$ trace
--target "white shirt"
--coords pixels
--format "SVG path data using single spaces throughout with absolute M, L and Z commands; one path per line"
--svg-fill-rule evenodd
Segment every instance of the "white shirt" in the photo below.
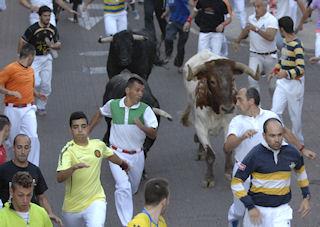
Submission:
M 40 7 L 44 5 L 48 6 L 49 8 L 53 10 L 53 1 L 51 0 L 31 0 L 30 2 L 32 5 Z
M 252 117 L 244 115 L 238 115 L 234 117 L 231 121 L 229 125 L 228 132 L 226 138 L 230 135 L 234 135 L 240 137 L 248 130 L 254 130 L 258 132 L 252 136 L 242 141 L 235 149 L 235 159 L 240 162 L 241 162 L 253 147 L 264 141 L 263 134 L 263 125 L 265 121 L 271 118 L 276 118 L 280 120 L 277 114 L 271 111 L 262 109 L 260 107 L 260 112 L 256 117 Z
M 260 53 L 266 53 L 271 52 L 277 50 L 276 43 L 276 37 L 273 41 L 269 41 L 265 39 L 260 35 L 256 32 L 252 31 L 249 32 L 250 42 L 250 51 Z M 257 21 L 256 16 L 256 14 L 250 15 L 248 19 L 248 22 L 263 31 L 265 31 L 269 28 L 273 28 L 278 30 L 278 22 L 276 18 L 268 12 L 266 12 L 266 14 L 258 19 Z
M 119 103 L 119 106 L 125 108 L 125 117 L 123 125 L 116 124 L 111 124 L 110 140 L 110 144 L 122 149 L 129 150 L 137 151 L 141 151 L 143 146 L 144 141 L 146 137 L 145 133 L 139 128 L 135 125 L 131 124 L 128 124 L 129 110 L 132 109 L 139 108 L 140 102 L 138 104 L 134 105 L 129 108 L 124 104 L 124 98 L 122 98 Z M 150 106 L 148 106 L 145 111 L 143 117 L 144 121 L 144 125 L 147 127 L 158 128 L 158 122 L 156 117 Z M 102 115 L 112 118 L 111 107 L 110 109 L 110 104 L 112 100 L 109 100 L 104 106 L 99 109 Z

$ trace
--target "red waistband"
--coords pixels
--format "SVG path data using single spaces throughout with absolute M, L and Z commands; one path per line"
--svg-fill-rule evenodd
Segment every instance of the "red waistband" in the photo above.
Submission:
M 119 148 L 113 145 L 111 145 L 111 148 L 118 151 L 128 154 L 135 154 L 138 152 L 136 151 L 131 151 Z
M 33 105 L 34 104 L 32 101 L 31 103 L 23 104 L 19 104 L 9 103 L 5 103 L 5 106 L 11 106 L 17 108 L 22 108 Z

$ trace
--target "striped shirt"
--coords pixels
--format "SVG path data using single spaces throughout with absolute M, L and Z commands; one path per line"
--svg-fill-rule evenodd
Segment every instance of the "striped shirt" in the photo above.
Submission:
M 281 56 L 277 65 L 275 66 L 276 70 L 280 70 L 281 69 L 286 71 L 288 75 L 288 79 L 300 79 L 304 74 L 305 69 L 304 54 L 304 49 L 301 41 L 297 38 L 292 41 L 288 42 L 286 42 L 284 38 L 284 46 L 281 51 Z
M 125 1 L 123 0 L 104 0 L 104 13 L 117 13 L 121 12 L 125 10 Z
M 254 147 L 240 164 L 238 169 L 231 183 L 231 187 L 234 195 L 241 200 L 248 209 L 252 209 L 256 205 L 266 207 L 276 207 L 288 203 L 291 199 L 290 181 L 291 179 L 291 170 L 294 170 L 297 174 L 297 178 L 300 189 L 301 187 L 303 198 L 304 198 L 310 193 L 308 185 L 309 185 L 304 165 L 303 158 L 297 150 L 292 145 L 283 145 L 278 153 L 269 149 L 260 143 L 260 144 Z M 242 183 L 251 175 L 251 184 L 248 193 L 246 191 Z

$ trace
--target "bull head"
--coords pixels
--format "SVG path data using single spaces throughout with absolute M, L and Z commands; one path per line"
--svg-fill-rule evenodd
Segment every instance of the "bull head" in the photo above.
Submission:
M 98 40 L 98 43 L 111 43 L 113 40 L 113 36 L 109 36 L 105 37 L 100 36 Z M 134 40 L 148 40 L 148 37 L 140 35 L 134 34 L 132 36 Z
M 245 73 L 252 77 L 255 80 L 259 79 L 260 74 L 259 69 L 255 72 L 244 64 L 227 59 L 217 59 L 215 60 L 211 60 L 197 66 L 192 69 L 188 64 L 187 80 L 189 81 L 194 79 L 198 80 L 197 86 L 195 91 L 196 99 L 196 106 L 201 108 L 203 107 L 210 106 L 216 114 L 220 114 L 221 111 L 225 113 L 230 113 L 234 111 L 236 89 L 234 75 L 239 74 Z

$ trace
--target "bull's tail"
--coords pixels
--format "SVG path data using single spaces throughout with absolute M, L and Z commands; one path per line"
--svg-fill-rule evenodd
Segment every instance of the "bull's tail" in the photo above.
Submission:
M 165 111 L 161 109 L 157 108 L 153 107 L 155 108 L 152 108 L 155 114 L 168 119 L 170 121 L 172 121 L 172 116 L 168 113 Z
M 180 120 L 183 125 L 183 126 L 188 127 L 192 124 L 191 123 L 189 120 L 189 116 L 192 109 L 192 105 L 189 103 L 186 108 L 182 114 L 181 118 Z

